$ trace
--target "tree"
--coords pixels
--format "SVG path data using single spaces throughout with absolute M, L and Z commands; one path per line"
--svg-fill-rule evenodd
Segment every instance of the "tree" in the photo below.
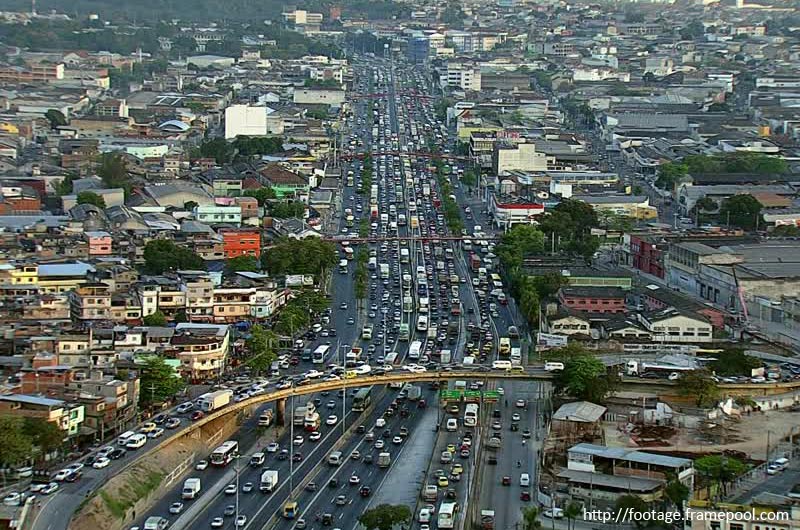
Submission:
M 254 256 L 242 255 L 227 260 L 225 266 L 225 272 L 230 275 L 231 275 L 237 272 L 257 272 L 259 263 L 258 260 Z
M 147 359 L 140 370 L 140 405 L 144 407 L 165 402 L 171 399 L 185 387 L 185 383 L 179 376 L 171 366 L 167 364 L 164 358 L 157 356 L 152 356 Z
M 214 138 L 203 142 L 198 149 L 192 152 L 191 158 L 195 159 L 200 158 L 214 158 L 218 165 L 222 165 L 231 161 L 234 151 L 233 145 L 229 143 L 223 138 Z
M 55 109 L 50 109 L 45 113 L 45 117 L 50 123 L 51 128 L 54 128 L 67 125 L 67 120 L 63 113 Z
M 397 525 L 410 524 L 411 520 L 411 509 L 406 505 L 399 505 L 381 504 L 372 509 L 366 511 L 358 517 L 358 521 L 368 530 L 391 530 Z
M 273 200 L 277 198 L 275 191 L 269 187 L 264 187 L 253 190 L 246 190 L 244 193 L 245 196 L 256 198 L 260 206 L 265 206 L 269 200 Z
M 715 211 L 718 207 L 718 203 L 711 198 L 706 196 L 699 199 L 695 204 L 695 208 L 700 212 L 710 212 Z
M 303 218 L 306 210 L 306 204 L 300 201 L 282 201 L 269 204 L 269 213 L 272 217 L 281 219 L 292 218 Z
M 197 202 L 193 201 L 186 201 L 183 206 L 183 209 L 191 212 L 192 211 L 199 205 Z
M 690 488 L 681 482 L 675 476 L 671 476 L 665 488 L 665 494 L 667 498 L 674 507 L 679 510 L 683 511 L 683 503 L 688 500 L 690 493 Z
M 527 506 L 522 508 L 522 521 L 523 525 L 522 530 L 538 530 L 542 528 L 541 520 L 540 522 L 539 517 L 540 512 L 538 508 L 534 506 Z
M 580 504 L 574 501 L 569 501 L 566 505 L 563 510 L 563 515 L 567 520 L 568 526 L 568 530 L 570 530 L 570 528 L 574 528 L 574 521 L 580 516 L 582 512 L 582 508 Z
M 655 183 L 656 186 L 662 189 L 669 190 L 673 190 L 678 183 L 688 174 L 689 170 L 688 165 L 681 163 L 667 162 L 659 166 L 657 179 Z
M 323 241 L 318 238 L 312 237 L 300 240 L 287 238 L 279 240 L 262 255 L 262 266 L 272 275 L 277 276 L 289 274 L 309 274 L 320 278 L 324 271 L 338 264 L 338 255 L 335 245 L 330 242 Z
M 478 175 L 476 171 L 472 170 L 467 170 L 462 174 L 461 179 L 462 184 L 466 186 L 470 189 L 475 187 L 478 182 Z
M 602 361 L 590 355 L 578 355 L 565 360 L 564 369 L 556 377 L 555 384 L 557 389 L 580 400 L 589 401 L 595 403 L 602 403 L 605 399 L 616 387 L 618 378 L 608 373 Z
M 551 241 L 558 242 L 558 248 L 570 253 L 589 259 L 599 248 L 599 241 L 597 237 L 591 234 L 591 229 L 599 227 L 599 220 L 596 211 L 588 204 L 582 201 L 573 199 L 567 199 L 558 204 L 551 212 L 541 217 L 539 227 Z
M 0 463 L 5 467 L 13 467 L 29 458 L 32 452 L 33 446 L 31 440 L 24 432 L 24 418 L 20 416 L 0 415 L 0 445 L 3 449 L 0 453 Z
M 504 267 L 511 272 L 521 267 L 525 257 L 535 253 L 541 253 L 544 249 L 544 234 L 538 229 L 532 225 L 526 224 L 517 224 L 502 236 L 500 244 L 497 247 L 496 253 Z
M 177 245 L 172 240 L 158 239 L 149 242 L 145 245 L 144 254 L 145 265 L 144 266 L 144 271 L 149 274 L 162 274 L 167 271 L 174 270 L 206 270 L 206 266 L 204 261 L 201 257 L 191 250 L 185 247 Z
M 764 364 L 758 358 L 747 355 L 742 348 L 731 348 L 726 349 L 719 353 L 718 358 L 708 363 L 708 368 L 712 370 L 716 375 L 723 376 L 738 376 L 742 375 L 750 377 L 753 369 L 758 368 Z
M 106 207 L 105 201 L 103 197 L 93 192 L 89 191 L 81 191 L 77 196 L 77 204 L 90 204 L 95 206 L 101 209 L 105 209 Z
M 100 164 L 97 173 L 104 183 L 109 188 L 123 188 L 128 195 L 131 189 L 126 161 L 121 153 L 103 153 L 100 158 Z
M 712 406 L 718 399 L 720 395 L 720 391 L 718 385 L 711 377 L 710 373 L 704 370 L 696 370 L 685 373 L 679 378 L 679 394 L 686 396 L 690 396 L 694 398 L 694 402 L 697 407 L 701 407 Z
M 710 486 L 715 483 L 721 487 L 723 497 L 727 495 L 727 488 L 728 484 L 738 477 L 746 472 L 748 468 L 746 464 L 734 457 L 719 455 L 707 455 L 694 460 L 694 469 L 704 481 L 710 493 Z
M 30 439 L 33 446 L 38 447 L 43 453 L 49 453 L 59 448 L 63 445 L 65 437 L 64 432 L 55 423 L 49 422 L 40 418 L 34 418 L 26 417 L 24 420 L 23 433 Z
M 642 528 L 647 526 L 647 522 L 643 520 L 645 518 L 632 514 L 643 514 L 649 510 L 648 505 L 638 496 L 629 494 L 620 496 L 615 503 L 616 520 L 622 523 L 633 523 L 636 528 Z
M 143 317 L 143 325 L 146 326 L 162 327 L 166 326 L 167 322 L 166 316 L 159 309 L 153 313 Z
M 752 230 L 758 226 L 761 213 L 762 205 L 752 195 L 746 194 L 740 194 L 725 199 L 720 208 L 720 220 L 724 220 L 728 225 L 732 225 L 747 230 Z
M 187 313 L 185 309 L 179 309 L 175 314 L 173 318 L 173 320 L 176 324 L 181 323 L 189 322 L 189 319 Z
M 257 374 L 269 370 L 272 364 L 277 358 L 275 348 L 278 338 L 274 332 L 266 329 L 259 325 L 254 325 L 250 331 L 250 336 L 246 341 L 246 347 L 249 353 L 248 359 L 245 361 Z

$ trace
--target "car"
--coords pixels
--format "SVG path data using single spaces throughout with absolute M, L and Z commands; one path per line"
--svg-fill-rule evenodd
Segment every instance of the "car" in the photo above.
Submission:
M 75 472 L 81 471 L 84 467 L 84 464 L 80 463 L 75 463 L 68 465 L 65 469 Z
M 254 491 L 254 484 L 251 482 L 246 482 L 242 487 L 242 492 L 245 493 L 250 493 Z
M 361 459 L 361 454 L 358 450 L 354 450 L 350 455 L 351 459 L 357 461 Z
M 524 431 L 523 429 L 522 436 L 524 438 L 530 438 L 531 436 L 531 432 L 529 429 L 525 429 Z
M 501 480 L 501 484 L 504 486 L 510 486 L 511 484 L 511 477 L 509 476 L 503 476 Z
M 371 488 L 368 486 L 362 486 L 359 490 L 359 492 L 360 496 L 365 498 L 370 496 L 371 494 Z
M 385 446 L 385 442 L 381 439 L 377 439 L 374 444 L 374 448 L 377 450 L 383 449 Z
M 234 483 L 227 485 L 224 490 L 225 495 L 235 495 L 237 492 L 237 487 L 235 483 Z
M 292 462 L 299 462 L 303 460 L 303 454 L 298 452 L 295 452 L 292 456 Z
M 338 488 L 339 484 L 339 483 L 338 479 L 334 478 L 332 478 L 328 483 L 328 487 L 332 489 Z
M 393 444 L 398 445 L 403 443 L 403 438 L 400 436 L 395 436 L 394 438 L 393 436 L 392 442 Z
M 24 497 L 21 493 L 17 492 L 12 492 L 8 494 L 3 498 L 3 504 L 7 506 L 17 506 L 23 501 Z
M 317 484 L 314 482 L 310 482 L 306 484 L 305 489 L 306 491 L 313 492 L 317 490 Z
M 125 456 L 127 452 L 126 450 L 121 448 L 117 448 L 112 451 L 108 456 L 111 460 L 117 460 Z
M 175 502 L 170 505 L 169 512 L 172 514 L 180 514 L 184 508 L 184 504 L 181 502 Z
M 531 500 L 531 498 L 530 491 L 526 490 L 522 490 L 520 494 L 520 500 L 526 502 Z
M 449 481 L 447 477 L 445 476 L 439 476 L 437 480 L 437 486 L 440 487 L 445 487 L 449 486 Z
M 336 402 L 331 400 L 326 403 L 326 407 L 329 409 L 332 409 L 336 407 Z
M 520 414 L 515 412 L 515 413 L 512 414 L 512 421 L 517 422 L 518 422 L 521 420 L 521 416 Z
M 287 460 L 289 457 L 289 450 L 287 449 L 281 449 L 279 453 L 277 454 L 276 458 L 279 460 Z
M 65 477 L 64 481 L 72 483 L 72 482 L 76 482 L 78 480 L 82 477 L 83 472 L 79 470 L 77 471 L 72 471 Z
M 338 417 L 335 415 L 329 415 L 326 419 L 325 423 L 327 424 L 325 425 L 331 426 L 336 425 L 338 422 Z
M 303 445 L 304 441 L 304 437 L 300 435 L 296 435 L 292 442 L 293 446 L 299 446 Z
M 154 430 L 148 433 L 147 436 L 152 439 L 161 437 L 164 433 L 165 432 L 164 428 L 159 427 Z
M 266 452 L 271 453 L 275 453 L 280 449 L 280 445 L 276 442 L 272 442 L 266 446 Z
M 554 508 L 546 510 L 541 514 L 545 517 L 555 519 L 560 519 L 564 517 L 563 509 L 558 508 Z
M 320 440 L 322 435 L 319 431 L 316 431 L 309 434 L 309 441 L 315 442 Z
M 201 419 L 206 415 L 201 411 L 196 411 L 192 413 L 190 417 L 192 421 L 196 421 Z
M 345 495 L 340 495 L 336 497 L 335 502 L 336 505 L 342 506 L 347 505 L 348 501 Z
M 212 519 L 211 523 L 211 527 L 214 528 L 220 528 L 224 526 L 224 521 L 223 517 L 216 517 Z
M 180 418 L 178 418 L 172 417 L 174 418 L 169 418 L 164 424 L 164 426 L 168 429 L 174 429 L 179 427 L 181 423 L 181 422 Z
M 208 468 L 209 464 L 209 462 L 205 460 L 201 460 L 196 463 L 195 468 L 197 470 L 204 470 Z
M 62 469 L 55 473 L 54 477 L 53 475 L 53 480 L 58 481 L 64 481 L 68 475 L 72 472 L 70 469 Z
M 107 467 L 110 463 L 110 459 L 106 457 L 99 457 L 92 462 L 92 467 L 95 469 L 101 469 Z
M 54 482 L 50 482 L 42 487 L 39 491 L 39 493 L 44 495 L 48 495 L 58 490 L 59 486 L 58 484 Z
M 349 484 L 352 485 L 358 485 L 360 482 L 360 478 L 356 475 L 354 474 L 350 476 L 349 480 Z
M 227 505 L 224 510 L 224 515 L 227 516 L 234 515 L 236 512 L 236 506 L 234 505 Z
M 241 514 L 236 517 L 235 522 L 235 526 L 238 527 L 243 527 L 246 525 L 247 521 L 247 516 L 243 514 Z

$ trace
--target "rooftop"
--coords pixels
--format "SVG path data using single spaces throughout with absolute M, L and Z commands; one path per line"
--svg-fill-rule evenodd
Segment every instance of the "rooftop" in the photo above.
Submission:
M 610 447 L 586 443 L 581 443 L 572 447 L 567 451 L 571 453 L 587 454 L 599 457 L 633 462 L 673 468 L 680 468 L 691 465 L 692 461 L 690 459 L 673 457 L 666 455 L 634 450 L 621 447 Z
M 603 415 L 607 409 L 605 407 L 586 401 L 580 401 L 562 405 L 553 415 L 552 419 L 557 420 L 584 423 L 592 423 L 598 421 Z

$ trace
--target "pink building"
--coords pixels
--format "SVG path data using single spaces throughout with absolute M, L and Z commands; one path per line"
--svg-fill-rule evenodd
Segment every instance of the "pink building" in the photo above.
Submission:
M 112 237 L 108 232 L 100 231 L 90 231 L 84 233 L 88 241 L 89 251 L 89 256 L 95 256 L 112 255 Z
M 626 308 L 625 301 L 626 297 L 624 289 L 616 287 L 562 287 L 558 293 L 558 298 L 560 303 L 571 310 L 594 313 L 626 313 Z

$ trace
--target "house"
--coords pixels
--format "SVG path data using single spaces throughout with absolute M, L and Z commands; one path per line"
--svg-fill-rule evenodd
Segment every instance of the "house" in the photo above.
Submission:
M 228 325 L 222 325 L 198 323 L 179 323 L 170 342 L 170 351 L 174 357 L 180 361 L 180 373 L 192 381 L 199 381 L 218 377 L 224 368 L 230 344 L 230 334 Z
M 223 238 L 223 247 L 225 254 L 225 258 L 229 259 L 241 256 L 251 256 L 259 259 L 261 252 L 261 235 L 260 231 L 252 230 L 234 230 L 227 229 L 219 231 Z
M 658 210 L 649 204 L 649 198 L 646 196 L 628 195 L 574 195 L 573 199 L 581 201 L 591 205 L 597 212 L 606 212 L 628 217 L 638 220 L 649 220 L 658 218 Z
M 281 165 L 277 163 L 270 163 L 260 170 L 259 173 L 267 185 L 275 191 L 276 196 L 280 199 L 288 197 L 294 197 L 302 194 L 307 195 L 309 190 L 309 183 L 307 178 L 285 168 Z
M 564 404 L 553 413 L 551 420 L 551 436 L 557 439 L 584 440 L 584 441 L 596 438 L 601 440 L 601 421 L 607 409 L 600 405 L 585 401 L 579 401 Z
M 202 223 L 213 224 L 227 224 L 237 226 L 241 225 L 242 217 L 242 212 L 240 206 L 220 206 L 214 204 L 210 205 L 199 205 L 194 207 L 193 211 L 194 219 Z
M 575 311 L 581 311 L 593 313 L 624 313 L 626 309 L 625 299 L 626 295 L 623 289 L 616 287 L 578 287 L 566 286 L 559 289 L 558 294 L 558 299 L 561 305 L 570 310 Z
M 709 343 L 713 341 L 713 327 L 707 319 L 672 308 L 651 312 L 641 312 L 637 313 L 638 320 L 646 330 L 651 333 L 652 340 L 656 342 L 676 343 Z
M 565 335 L 569 336 L 576 335 L 590 336 L 590 330 L 591 324 L 588 318 L 571 314 L 559 314 L 548 317 L 548 331 L 551 333 Z
M 345 100 L 346 93 L 344 90 L 328 89 L 306 88 L 294 89 L 293 96 L 293 103 L 301 105 L 314 105 L 323 104 L 339 108 Z
M 0 395 L 0 414 L 36 418 L 55 424 L 64 434 L 65 438 L 78 436 L 84 419 L 84 406 L 73 404 L 63 400 L 30 395 Z

